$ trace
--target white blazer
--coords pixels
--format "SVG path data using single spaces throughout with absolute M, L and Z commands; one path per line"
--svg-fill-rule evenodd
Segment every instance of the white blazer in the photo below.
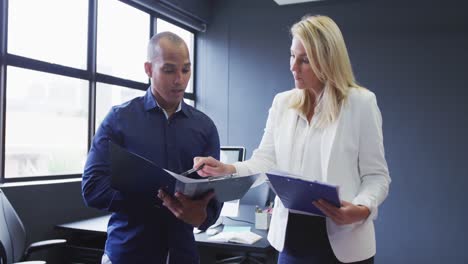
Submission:
M 366 89 L 352 88 L 341 109 L 338 120 L 323 130 L 320 150 L 321 156 L 322 179 L 327 179 L 328 183 L 338 185 L 341 199 L 357 205 L 364 205 L 370 209 L 370 217 L 360 222 L 347 225 L 338 225 L 328 218 L 326 220 L 328 236 L 335 255 L 341 262 L 354 262 L 367 259 L 375 255 L 376 251 L 375 235 L 373 221 L 377 217 L 378 207 L 386 197 L 389 189 L 390 179 L 384 153 L 381 115 L 374 94 Z M 239 175 L 248 175 L 253 173 L 264 172 L 274 169 L 289 171 L 292 164 L 301 161 L 291 160 L 291 147 L 294 140 L 294 131 L 299 113 L 289 107 L 290 100 L 294 93 L 302 92 L 298 89 L 294 89 L 276 95 L 270 110 L 262 140 L 258 148 L 254 152 L 252 158 L 244 162 L 234 164 Z M 283 250 L 288 219 L 288 211 L 276 196 L 268 238 L 272 246 L 279 251 Z M 303 163 L 304 175 L 308 172 L 307 165 Z

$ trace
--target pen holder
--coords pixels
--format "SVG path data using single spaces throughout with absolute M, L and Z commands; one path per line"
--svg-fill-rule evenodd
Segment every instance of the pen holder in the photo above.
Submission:
M 256 212 L 255 215 L 255 228 L 261 230 L 267 230 L 269 227 L 271 219 L 271 214 L 266 212 Z

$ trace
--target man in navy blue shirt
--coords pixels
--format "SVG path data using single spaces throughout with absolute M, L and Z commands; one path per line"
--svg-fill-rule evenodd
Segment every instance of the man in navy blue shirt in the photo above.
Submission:
M 151 80 L 151 85 L 144 96 L 138 97 L 123 104 L 112 108 L 96 132 L 83 173 L 82 192 L 85 201 L 88 206 L 112 212 L 107 231 L 107 239 L 102 263 L 118 264 L 123 263 L 150 263 L 161 264 L 165 263 L 184 264 L 199 263 L 199 258 L 193 234 L 193 226 L 203 230 L 210 226 L 219 216 L 221 204 L 214 199 L 212 192 L 199 199 L 193 200 L 178 193 L 172 199 L 170 208 L 162 205 L 157 193 L 145 199 L 128 196 L 110 187 L 109 140 L 131 151 L 145 157 L 161 167 L 177 173 L 181 173 L 193 167 L 193 158 L 197 156 L 212 156 L 219 159 L 220 147 L 218 132 L 212 120 L 203 113 L 184 103 L 183 96 L 191 75 L 191 65 L 188 49 L 184 41 L 178 36 L 169 32 L 163 32 L 152 37 L 148 45 L 148 60 L 145 64 L 145 71 Z M 159 192 L 161 197 L 167 201 L 167 194 Z M 192 177 L 200 177 L 195 172 Z

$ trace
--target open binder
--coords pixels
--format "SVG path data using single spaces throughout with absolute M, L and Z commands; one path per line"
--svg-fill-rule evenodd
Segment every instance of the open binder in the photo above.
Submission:
M 338 186 L 328 184 L 315 181 L 308 181 L 303 179 L 299 179 L 299 176 L 280 171 L 271 171 L 266 174 L 269 180 L 269 184 L 272 189 L 280 199 L 284 206 L 289 209 L 290 212 L 302 214 L 325 216 L 319 209 L 312 204 L 312 202 L 317 200 L 322 199 L 332 204 L 337 207 L 341 207 L 341 203 L 338 191 Z
M 129 151 L 109 140 L 110 167 L 111 183 L 112 187 L 124 193 L 139 195 L 150 195 L 155 196 L 160 188 L 164 190 L 168 193 L 172 194 L 179 192 L 196 199 L 209 191 L 214 191 L 216 199 L 221 202 L 239 199 L 244 196 L 254 182 L 258 179 L 259 174 L 239 177 L 230 175 L 226 176 L 197 179 L 192 179 L 159 167 L 151 161 L 143 157 Z

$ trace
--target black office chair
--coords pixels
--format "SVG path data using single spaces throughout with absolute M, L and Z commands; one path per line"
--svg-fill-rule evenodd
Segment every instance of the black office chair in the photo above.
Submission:
M 63 239 L 58 239 L 42 241 L 31 244 L 26 249 L 26 233 L 23 224 L 12 206 L 0 188 L 0 264 L 22 263 L 23 264 L 44 264 L 44 261 L 26 261 L 32 252 L 57 246 L 64 245 L 67 241 Z
M 271 194 L 272 192 L 269 187 L 268 183 L 264 183 L 260 185 L 252 188 L 246 193 L 242 199 L 240 199 L 240 204 L 249 205 L 253 205 L 258 206 L 262 208 L 268 205 L 272 196 Z M 225 256 L 221 259 L 216 260 L 215 264 L 249 264 L 251 263 L 256 264 L 260 264 L 267 263 L 265 257 L 259 255 L 255 255 L 252 253 L 245 252 L 241 255 L 235 256 Z

